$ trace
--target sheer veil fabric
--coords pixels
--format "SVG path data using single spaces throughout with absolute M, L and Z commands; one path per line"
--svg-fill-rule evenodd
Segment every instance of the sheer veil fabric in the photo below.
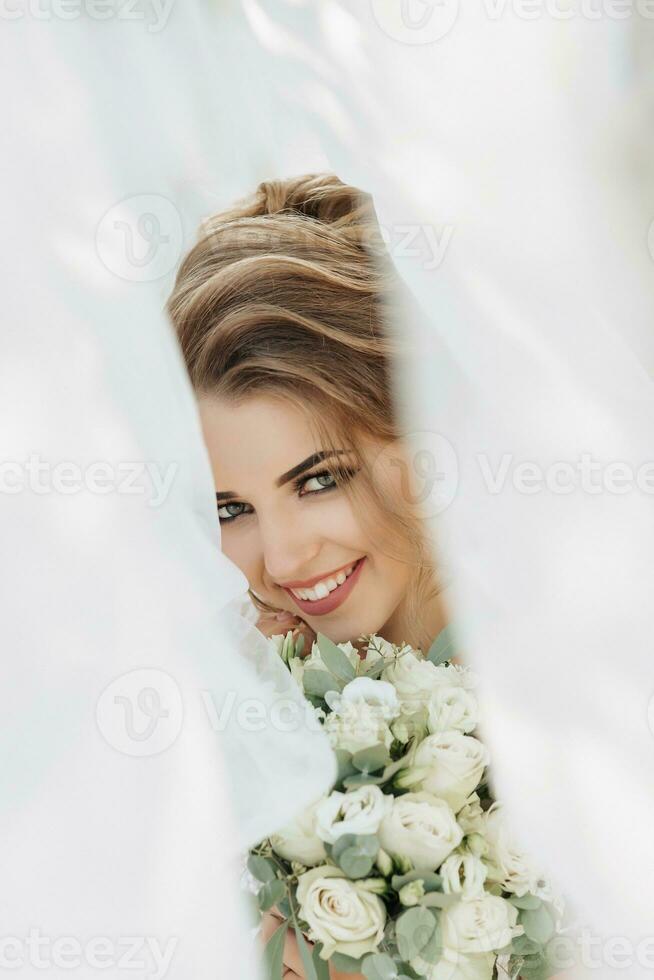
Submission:
M 498 795 L 505 799 L 524 844 L 537 854 L 561 887 L 594 945 L 579 967 L 597 977 L 650 975 L 651 966 L 638 944 L 652 934 L 654 842 L 649 825 L 654 808 L 651 638 L 654 626 L 651 557 L 654 540 L 651 452 L 654 359 L 652 257 L 654 202 L 651 129 L 644 124 L 652 103 L 653 22 L 634 12 L 620 20 L 571 5 L 560 15 L 545 3 L 535 16 L 520 15 L 519 5 L 377 0 L 357 5 L 331 0 L 310 4 L 244 0 L 243 8 L 267 65 L 294 63 L 296 72 L 269 94 L 271 111 L 295 120 L 298 144 L 320 147 L 338 176 L 372 193 L 388 249 L 418 305 L 395 323 L 412 352 L 397 381 L 407 427 L 420 447 L 434 447 L 445 480 L 428 518 L 438 556 L 452 575 L 452 608 L 466 655 L 480 674 L 486 713 L 484 731 L 494 757 Z M 621 963 L 609 950 L 615 941 L 628 944 Z
M 119 978 L 128 967 L 150 978 L 256 977 L 255 947 L 236 899 L 241 852 L 326 790 L 333 780 L 333 758 L 323 734 L 305 725 L 297 690 L 239 606 L 248 582 L 221 553 L 212 480 L 193 399 L 176 344 L 162 311 L 176 263 L 212 203 L 202 196 L 209 184 L 233 196 L 236 155 L 253 165 L 237 178 L 251 184 L 261 179 L 237 103 L 218 113 L 214 96 L 230 88 L 220 66 L 205 64 L 206 8 L 189 2 L 174 8 L 166 24 L 126 16 L 124 5 L 109 6 L 109 19 L 23 15 L 4 22 L 0 38 L 0 74 L 7 97 L 2 108 L 3 322 L 0 373 L 2 488 L 3 755 L 1 808 L 2 952 L 17 976 L 71 976 Z

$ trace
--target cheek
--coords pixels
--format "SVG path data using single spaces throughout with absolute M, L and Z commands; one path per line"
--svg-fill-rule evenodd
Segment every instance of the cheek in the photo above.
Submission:
M 354 507 L 347 498 L 342 495 L 330 501 L 325 501 L 322 507 L 316 510 L 316 525 L 326 541 L 332 540 L 349 549 L 369 551 L 372 546 L 372 542 L 358 516 Z

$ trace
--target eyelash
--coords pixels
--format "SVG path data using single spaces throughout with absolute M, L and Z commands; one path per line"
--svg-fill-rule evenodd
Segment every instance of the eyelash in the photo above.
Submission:
M 327 476 L 337 479 L 332 471 L 327 470 L 323 470 L 312 474 L 298 478 L 292 482 L 295 492 L 299 492 L 303 486 L 311 480 Z M 300 496 L 306 496 L 320 494 L 339 488 L 339 482 L 334 482 L 332 485 L 324 487 L 319 490 L 308 491 Z M 238 514 L 223 517 L 219 517 L 220 524 L 228 524 L 240 517 L 245 516 L 252 511 L 243 511 Z M 344 469 L 342 472 L 342 483 L 350 479 L 359 471 L 355 469 Z M 217 506 L 219 511 L 224 507 L 232 505 L 238 502 L 232 501 L 227 501 Z

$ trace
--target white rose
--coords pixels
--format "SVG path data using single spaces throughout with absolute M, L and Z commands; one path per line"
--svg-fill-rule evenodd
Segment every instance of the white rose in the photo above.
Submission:
M 300 815 L 270 838 L 273 849 L 279 856 L 289 861 L 296 861 L 307 867 L 312 867 L 326 860 L 327 856 L 323 842 L 316 833 L 316 821 L 317 809 L 323 801 L 321 798 L 303 811 Z
M 447 802 L 423 792 L 405 794 L 395 799 L 390 813 L 382 820 L 378 833 L 381 847 L 390 854 L 408 858 L 417 870 L 435 871 L 452 851 L 460 844 L 463 835 Z
M 522 933 L 523 927 L 517 925 L 518 909 L 501 897 L 485 893 L 479 897 L 459 901 L 456 905 L 443 909 L 440 920 L 443 948 L 467 955 L 497 951 L 510 944 L 514 937 Z
M 466 899 L 482 896 L 484 890 L 484 883 L 487 876 L 487 869 L 484 863 L 475 854 L 456 851 L 447 858 L 441 867 L 439 872 L 442 878 L 443 891 L 448 894 L 459 894 Z
M 433 692 L 442 686 L 458 686 L 461 681 L 459 673 L 452 668 L 441 665 L 437 666 L 427 660 L 422 659 L 411 652 L 393 659 L 383 671 L 382 678 L 394 685 L 400 699 L 404 712 L 411 713 L 427 707 Z
M 324 723 L 324 729 L 333 748 L 353 753 L 382 743 L 389 749 L 392 743 L 392 735 L 388 725 L 380 715 L 379 710 L 363 701 L 351 702 L 346 701 L 339 706 L 339 711 L 328 715 Z
M 423 774 L 415 784 L 416 788 L 426 791 L 447 801 L 456 814 L 464 805 L 469 795 L 479 785 L 485 766 L 489 763 L 487 748 L 476 738 L 454 731 L 449 731 L 428 736 L 418 745 L 412 765 L 405 777 L 410 780 L 412 771 Z
M 485 832 L 485 815 L 480 803 L 480 799 L 477 793 L 473 792 L 468 798 L 465 804 L 457 813 L 457 820 L 465 835 L 477 833 L 483 835 Z
M 332 693 L 328 698 L 328 702 L 333 712 L 340 713 L 343 706 L 347 704 L 356 704 L 363 702 L 378 712 L 380 718 L 387 722 L 396 718 L 400 711 L 400 706 L 396 691 L 392 685 L 384 681 L 361 676 L 347 683 L 340 693 Z
M 309 925 L 309 939 L 323 944 L 321 958 L 327 960 L 336 952 L 355 958 L 376 950 L 383 937 L 386 915 L 384 904 L 378 896 L 366 890 L 359 882 L 348 880 L 341 869 L 331 866 L 324 866 L 307 872 L 298 879 L 297 896 L 301 916 Z
M 334 791 L 330 796 L 319 803 L 316 813 L 316 832 L 323 841 L 332 844 L 344 834 L 368 835 L 376 834 L 382 819 L 392 809 L 393 799 L 385 795 L 376 785 L 365 785 L 345 793 Z
M 513 837 L 505 820 L 503 810 L 499 803 L 494 803 L 485 814 L 484 828 L 481 832 L 485 836 L 489 846 L 487 860 L 489 867 L 489 880 L 500 883 L 505 890 L 521 896 L 529 892 L 534 893 L 538 890 L 539 874 L 524 851 L 520 849 Z
M 457 730 L 467 734 L 477 726 L 479 708 L 475 694 L 461 686 L 443 686 L 436 689 L 432 694 L 428 705 L 427 722 L 428 731 L 433 734 L 451 730 Z

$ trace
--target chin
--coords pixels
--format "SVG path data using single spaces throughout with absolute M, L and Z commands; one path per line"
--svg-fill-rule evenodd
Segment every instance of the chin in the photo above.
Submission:
M 321 623 L 321 617 L 316 617 L 310 625 L 314 632 L 323 634 L 336 643 L 343 643 L 356 640 L 360 635 L 376 634 L 383 635 L 383 628 L 389 617 L 380 616 L 378 617 L 368 616 L 364 619 L 350 620 L 344 619 L 340 622 L 328 623 L 325 617 Z

